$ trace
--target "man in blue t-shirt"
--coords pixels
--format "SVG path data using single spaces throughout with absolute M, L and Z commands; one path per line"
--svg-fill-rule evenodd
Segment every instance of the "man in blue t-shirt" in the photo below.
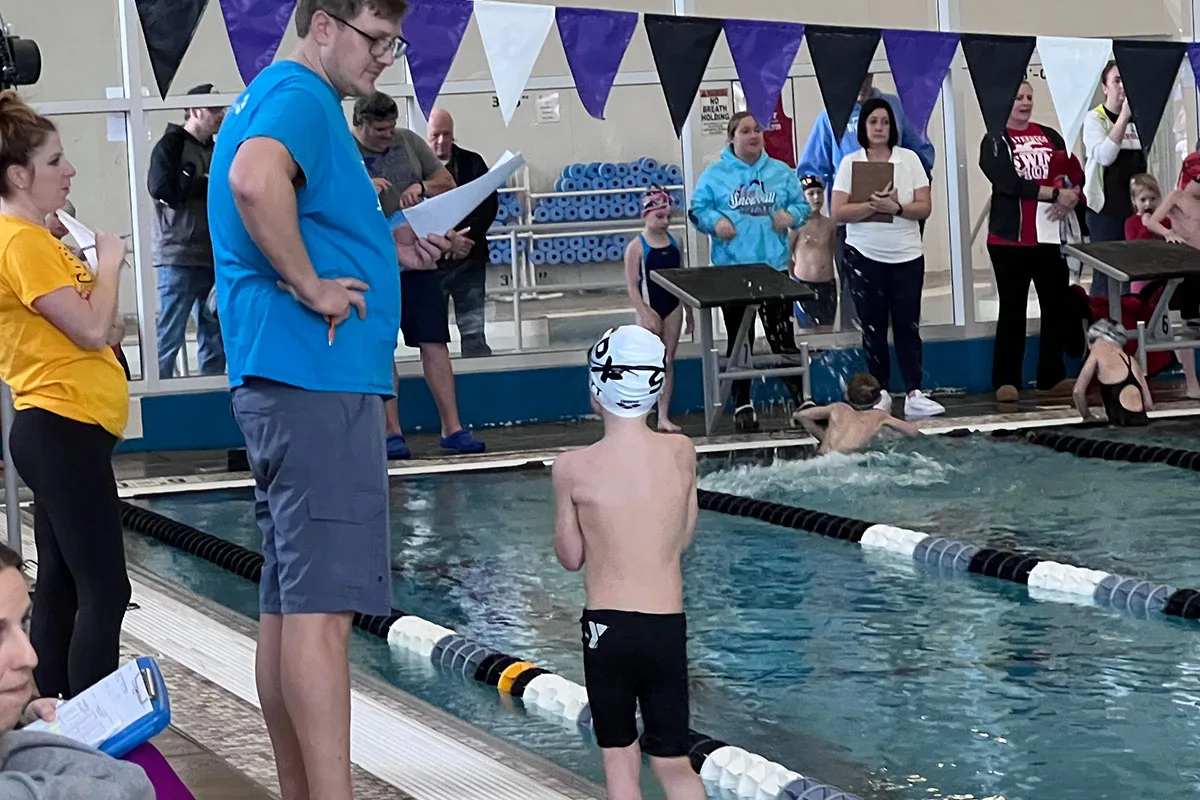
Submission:
M 353 613 L 390 614 L 390 542 L 382 402 L 393 393 L 390 370 L 400 322 L 399 262 L 408 269 L 432 269 L 451 243 L 442 236 L 420 241 L 406 223 L 391 231 L 342 112 L 341 97 L 370 94 L 380 73 L 403 53 L 406 43 L 398 34 L 406 0 L 300 0 L 295 15 L 300 43 L 293 57 L 264 69 L 232 106 L 219 136 L 210 171 L 209 215 L 234 414 L 245 437 L 256 488 L 256 516 L 263 536 L 257 686 L 275 752 L 282 797 L 352 800 L 349 743 L 350 695 L 346 647 Z

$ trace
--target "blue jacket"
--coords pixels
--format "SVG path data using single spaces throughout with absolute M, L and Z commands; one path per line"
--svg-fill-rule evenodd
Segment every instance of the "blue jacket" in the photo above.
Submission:
M 798 228 L 807 221 L 812 210 L 804 198 L 797 178 L 788 165 L 770 157 L 764 152 L 754 164 L 747 164 L 735 156 L 730 145 L 723 150 L 720 159 L 704 170 L 697 182 L 688 214 L 696 228 L 711 237 L 711 260 L 714 265 L 729 265 L 765 263 L 778 270 L 786 270 L 789 262 L 787 235 L 774 231 L 772 217 L 776 210 L 785 210 L 793 217 L 793 227 Z M 726 243 L 715 236 L 716 225 L 722 217 L 729 219 L 738 234 Z
M 857 130 L 861 105 L 856 103 L 848 121 L 846 130 L 839 142 L 835 143 L 831 124 L 826 111 L 822 109 L 816 120 L 797 166 L 797 176 L 815 175 L 820 177 L 827 190 L 831 190 L 833 181 L 842 160 L 846 155 L 862 149 L 857 137 Z M 884 98 L 892 107 L 900 134 L 898 145 L 916 152 L 926 170 L 927 175 L 931 175 L 935 159 L 935 149 L 931 143 L 923 141 L 918 131 L 909 125 L 898 97 L 875 90 L 872 96 Z

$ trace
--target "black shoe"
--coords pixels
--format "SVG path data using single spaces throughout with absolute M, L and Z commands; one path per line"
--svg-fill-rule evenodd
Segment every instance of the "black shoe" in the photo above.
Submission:
M 752 405 L 747 404 L 738 408 L 735 412 L 735 426 L 738 433 L 751 433 L 759 431 L 759 423 L 755 409 Z

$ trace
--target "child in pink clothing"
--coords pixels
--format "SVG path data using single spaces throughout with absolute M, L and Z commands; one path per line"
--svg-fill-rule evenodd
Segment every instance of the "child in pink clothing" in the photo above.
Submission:
M 1127 241 L 1142 240 L 1150 240 L 1162 238 L 1148 228 L 1147 223 L 1157 210 L 1162 200 L 1162 193 L 1158 182 L 1151 174 L 1137 174 L 1131 179 L 1130 192 L 1135 213 L 1125 222 L 1125 237 Z M 1131 283 L 1131 291 L 1137 295 L 1149 282 L 1141 281 Z M 1171 217 L 1164 217 L 1160 223 L 1164 229 L 1171 230 Z

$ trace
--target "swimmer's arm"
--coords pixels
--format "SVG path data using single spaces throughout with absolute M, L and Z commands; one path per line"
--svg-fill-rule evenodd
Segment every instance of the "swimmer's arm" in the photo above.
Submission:
M 624 256 L 626 285 L 629 297 L 635 310 L 641 315 L 650 310 L 642 296 L 639 287 L 640 270 L 642 254 L 640 238 L 635 238 L 627 245 Z
M 919 429 L 916 424 L 903 420 L 898 419 L 889 415 L 882 421 L 881 425 L 898 431 L 909 437 L 917 437 L 920 433 Z
M 830 405 L 822 407 L 812 407 L 795 413 L 793 417 L 807 432 L 819 441 L 823 441 L 827 431 L 819 422 L 831 419 L 832 413 Z
M 302 172 L 286 146 L 275 139 L 260 137 L 250 139 L 242 144 L 234 158 L 229 171 L 228 180 L 235 204 L 249 235 L 285 283 L 291 286 L 304 301 L 316 300 L 321 285 L 300 232 L 295 182 Z
M 1162 223 L 1177 202 L 1178 196 L 1178 191 L 1172 191 L 1161 203 L 1145 224 L 1146 228 L 1152 233 L 1164 239 L 1170 234 L 1170 230 L 1165 227 Z
M 1152 395 L 1145 377 L 1139 367 L 1136 371 L 1136 379 L 1141 390 L 1144 410 L 1148 412 L 1154 410 L 1154 403 Z
M 567 571 L 577 571 L 581 569 L 585 559 L 584 544 L 577 511 L 572 494 L 572 482 L 568 473 L 569 465 L 563 466 L 563 455 L 555 461 L 552 472 L 556 506 L 556 513 L 554 533 L 554 551 L 559 562 Z
M 1083 366 L 1074 386 L 1073 395 L 1074 404 L 1083 419 L 1090 419 L 1092 415 L 1088 406 L 1086 397 L 1088 389 L 1095 375 L 1097 364 L 1094 355 L 1089 355 Z
M 688 506 L 685 526 L 684 549 L 690 546 L 693 539 L 698 517 L 698 502 L 696 456 L 695 450 L 691 442 L 687 440 L 685 447 L 684 468 L 690 476 L 690 485 L 688 491 Z

